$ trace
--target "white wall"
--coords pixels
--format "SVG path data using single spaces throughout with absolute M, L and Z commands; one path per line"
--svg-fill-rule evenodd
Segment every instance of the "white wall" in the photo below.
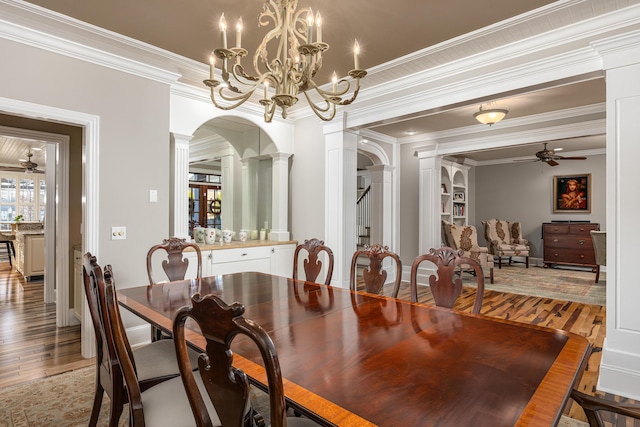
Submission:
M 475 225 L 479 231 L 479 243 L 486 246 L 481 221 L 494 218 L 521 222 L 524 236 L 530 242 L 532 249 L 531 257 L 542 258 L 543 254 L 541 234 L 542 223 L 554 220 L 578 220 L 599 223 L 602 230 L 606 230 L 605 196 L 606 192 L 605 155 L 596 155 L 580 161 L 559 161 L 560 165 L 552 167 L 540 162 L 504 164 L 475 167 Z M 591 213 L 553 213 L 553 175 L 578 175 L 591 173 L 592 184 L 591 193 Z

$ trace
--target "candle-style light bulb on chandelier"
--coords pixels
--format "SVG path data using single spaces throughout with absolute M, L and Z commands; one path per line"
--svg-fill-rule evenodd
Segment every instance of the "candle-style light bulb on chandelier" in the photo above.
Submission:
M 287 119 L 287 109 L 297 103 L 299 94 L 303 93 L 309 105 L 316 115 L 323 120 L 329 121 L 334 118 L 337 106 L 351 104 L 357 97 L 360 87 L 360 79 L 365 77 L 367 72 L 359 68 L 360 48 L 356 40 L 354 47 L 354 68 L 347 74 L 354 80 L 340 79 L 333 72 L 331 90 L 322 90 L 313 80 L 322 65 L 322 54 L 329 48 L 328 44 L 322 41 L 322 19 L 319 12 L 314 16 L 312 8 L 296 11 L 298 0 L 266 0 L 257 21 L 260 27 L 274 23 L 274 28 L 266 34 L 253 57 L 253 66 L 257 75 L 248 74 L 241 61 L 249 52 L 240 45 L 243 26 L 241 17 L 236 27 L 236 46 L 229 48 L 227 44 L 227 24 L 223 13 L 220 19 L 220 31 L 221 47 L 214 49 L 210 59 L 210 78 L 203 82 L 211 89 L 211 100 L 216 107 L 225 110 L 234 109 L 250 99 L 256 90 L 264 89 L 259 103 L 264 106 L 264 118 L 266 122 L 271 122 L 277 107 L 280 107 L 282 117 Z M 276 57 L 270 60 L 267 46 L 272 40 L 277 44 Z M 221 82 L 214 74 L 216 59 L 221 60 Z M 350 97 L 344 97 L 350 91 L 353 83 L 353 92 Z M 217 97 L 224 101 L 224 105 L 220 104 Z

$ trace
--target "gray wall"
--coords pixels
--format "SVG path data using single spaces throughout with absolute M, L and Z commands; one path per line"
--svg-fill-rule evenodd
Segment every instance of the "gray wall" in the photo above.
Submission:
M 475 167 L 475 222 L 471 222 L 479 229 L 479 244 L 485 245 L 481 221 L 492 218 L 522 222 L 524 237 L 529 240 L 532 248 L 531 257 L 542 258 L 541 223 L 556 220 L 578 220 L 599 223 L 602 230 L 606 229 L 605 204 L 606 181 L 605 170 L 605 155 L 596 155 L 580 161 L 560 161 L 558 166 L 552 167 L 541 162 L 505 164 Z M 558 175 L 586 174 L 591 173 L 592 183 L 591 213 L 553 213 L 553 176 Z
M 295 153 L 290 162 L 289 220 L 290 224 L 291 238 L 300 242 L 314 237 L 323 240 L 325 236 L 324 212 L 325 200 L 325 188 L 324 184 L 325 176 L 325 141 L 323 130 L 325 123 L 320 121 L 315 115 L 298 121 L 295 127 Z M 339 170 L 334 173 L 341 173 Z
M 0 42 L 0 50 L 3 54 L 3 65 L 0 69 L 0 93 L 2 97 L 99 116 L 99 248 L 89 248 L 98 254 L 100 264 L 111 263 L 119 285 L 128 286 L 147 283 L 145 262 L 147 249 L 169 235 L 169 86 L 164 84 L 3 39 Z M 111 226 L 127 226 L 127 240 L 110 240 Z M 150 189 L 158 190 L 158 203 L 149 203 Z

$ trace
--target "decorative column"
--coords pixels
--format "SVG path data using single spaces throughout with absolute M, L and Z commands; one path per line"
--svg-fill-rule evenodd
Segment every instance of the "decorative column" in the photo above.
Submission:
M 440 197 L 440 176 L 441 160 L 437 155 L 435 146 L 429 146 L 416 151 L 419 161 L 419 254 L 425 253 L 431 248 L 437 248 L 441 246 L 440 242 L 441 238 Z
M 333 249 L 335 261 L 331 285 L 348 288 L 351 259 L 356 249 L 356 232 L 357 228 L 356 215 L 357 187 L 357 135 L 344 131 L 342 121 L 337 121 L 324 127 L 325 138 L 325 244 Z
M 169 197 L 170 215 L 169 221 L 170 225 L 169 235 L 174 237 L 189 238 L 188 178 L 189 170 L 189 142 L 192 137 L 173 133 L 170 136 L 170 147 L 171 151 L 170 158 L 170 193 Z
M 637 285 L 637 247 L 640 236 L 637 217 L 640 207 L 637 184 L 640 180 L 640 169 L 637 162 L 640 157 L 640 145 L 638 141 L 640 130 L 640 31 L 592 43 L 593 48 L 602 56 L 606 77 L 606 228 L 607 233 L 606 302 L 606 338 L 604 343 L 597 389 L 603 391 L 640 400 L 640 314 L 637 303 L 640 297 L 640 291 Z
M 278 241 L 286 241 L 290 239 L 290 234 L 288 230 L 288 202 L 289 184 L 288 180 L 289 174 L 289 160 L 290 154 L 282 153 L 275 153 L 271 155 L 273 164 L 272 168 L 272 183 L 273 187 L 272 196 L 272 224 L 269 224 L 271 231 L 269 234 L 269 240 Z
M 374 165 L 366 168 L 370 171 L 371 181 L 371 243 L 378 243 L 392 247 L 392 225 L 393 205 L 391 201 L 393 173 L 394 167 L 386 165 Z
M 258 162 L 257 158 L 241 159 L 242 169 L 242 229 L 249 231 L 259 228 L 257 225 L 257 202 L 258 198 L 257 191 L 257 166 Z
M 234 179 L 235 172 L 234 163 L 235 159 L 233 151 L 229 150 L 221 156 L 222 195 L 221 210 L 221 228 L 224 229 L 235 230 L 234 211 L 234 201 L 235 177 Z

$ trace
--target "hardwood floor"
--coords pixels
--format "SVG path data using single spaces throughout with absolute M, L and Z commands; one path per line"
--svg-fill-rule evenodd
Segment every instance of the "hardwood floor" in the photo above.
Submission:
M 81 357 L 80 326 L 56 328 L 56 304 L 43 304 L 43 280 L 33 280 L 28 282 L 6 262 L 0 262 L 0 388 L 32 380 L 95 364 L 94 359 L 85 359 Z
M 0 389 L 20 383 L 95 364 L 94 359 L 83 359 L 80 353 L 80 326 L 55 328 L 55 305 L 43 303 L 43 284 L 41 280 L 27 282 L 5 262 L 0 262 Z M 605 307 L 486 290 L 481 314 L 510 320 L 561 329 L 582 335 L 589 339 L 594 348 L 586 370 L 579 385 L 580 389 L 590 394 L 595 393 L 606 327 Z M 455 308 L 468 311 L 473 304 L 475 292 L 466 290 Z M 433 300 L 428 287 L 421 287 L 419 297 L 421 303 L 432 304 Z M 581 411 L 574 403 L 567 412 L 572 418 L 585 419 Z M 408 283 L 403 284 L 398 298 L 409 299 Z M 619 419 L 614 425 L 635 426 Z M 610 394 L 607 398 L 620 401 L 624 399 Z

